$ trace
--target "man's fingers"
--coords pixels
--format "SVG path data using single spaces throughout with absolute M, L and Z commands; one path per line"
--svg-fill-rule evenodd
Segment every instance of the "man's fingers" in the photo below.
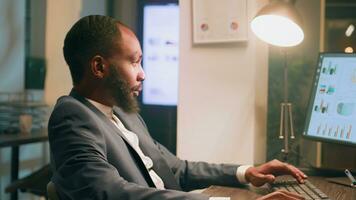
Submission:
M 275 176 L 271 174 L 263 174 L 257 171 L 253 171 L 249 176 L 249 180 L 251 184 L 258 187 L 264 185 L 266 183 L 273 183 L 275 180 Z
M 260 179 L 257 181 L 262 182 L 264 183 L 262 184 L 267 183 L 273 183 L 275 179 L 275 176 L 274 176 L 270 174 L 266 175 L 259 173 L 254 176 L 258 179 Z
M 265 182 L 272 183 L 275 181 L 275 176 L 270 174 L 266 175 L 263 175 L 263 180 L 264 178 Z
M 297 168 L 293 166 L 300 175 L 301 176 L 305 179 L 307 178 L 307 175 L 302 172 L 302 171 Z
M 307 177 L 304 173 L 294 166 L 289 164 L 286 165 L 290 168 L 297 174 L 304 178 L 308 178 Z
M 299 183 L 304 183 L 304 180 L 306 176 L 301 171 L 295 167 L 286 163 L 285 164 L 285 168 L 289 174 L 293 176 L 295 178 L 296 178 Z

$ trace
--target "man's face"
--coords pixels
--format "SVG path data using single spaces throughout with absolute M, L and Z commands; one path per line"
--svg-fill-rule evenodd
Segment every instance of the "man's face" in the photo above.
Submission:
M 113 54 L 109 60 L 110 64 L 109 69 L 109 74 L 106 80 L 107 86 L 111 92 L 114 99 L 117 105 L 127 112 L 138 112 L 139 108 L 136 97 L 137 97 L 142 89 L 142 81 L 144 80 L 145 76 L 144 72 L 141 65 L 142 53 L 140 45 L 135 35 L 131 31 L 121 28 L 122 35 L 121 48 L 119 52 Z

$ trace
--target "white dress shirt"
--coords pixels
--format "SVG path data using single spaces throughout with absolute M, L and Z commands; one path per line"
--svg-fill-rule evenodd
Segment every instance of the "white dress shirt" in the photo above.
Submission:
M 139 140 L 136 134 L 131 131 L 127 130 L 118 117 L 113 114 L 113 110 L 112 107 L 107 106 L 97 102 L 90 99 L 86 99 L 92 104 L 106 116 L 110 119 L 113 124 L 121 131 L 127 140 L 136 152 L 140 157 L 149 173 L 150 176 L 157 189 L 165 189 L 163 181 L 153 169 L 153 162 L 151 158 L 145 155 L 144 154 L 139 146 Z M 239 182 L 243 184 L 246 184 L 247 182 L 245 178 L 245 173 L 248 168 L 252 166 L 250 165 L 242 165 L 238 167 L 236 172 L 236 176 Z M 210 197 L 209 200 L 226 200 L 230 199 L 229 197 L 225 198 L 226 197 Z

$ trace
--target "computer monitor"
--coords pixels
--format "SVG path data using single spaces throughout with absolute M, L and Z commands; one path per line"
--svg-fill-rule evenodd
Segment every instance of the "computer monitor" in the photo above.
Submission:
M 143 53 L 143 65 L 147 79 L 143 83 L 142 103 L 146 105 L 173 106 L 177 106 L 178 94 L 178 77 L 179 55 L 179 10 L 178 1 L 169 0 L 153 1 L 151 2 L 146 0 L 143 9 L 143 31 L 142 35 Z
M 315 75 L 307 113 L 306 121 L 303 135 L 308 138 L 320 141 L 334 142 L 352 146 L 356 146 L 356 54 L 336 53 L 320 53 Z

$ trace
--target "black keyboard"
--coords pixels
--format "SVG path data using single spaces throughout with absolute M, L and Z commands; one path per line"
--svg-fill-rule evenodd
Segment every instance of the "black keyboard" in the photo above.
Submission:
M 278 177 L 277 177 L 274 183 L 270 184 L 270 187 L 271 191 L 282 190 L 283 190 L 296 193 L 302 196 L 307 200 L 312 200 L 321 199 L 326 200 L 330 199 L 328 196 L 306 179 L 304 184 L 300 184 L 291 176 L 280 176 Z

